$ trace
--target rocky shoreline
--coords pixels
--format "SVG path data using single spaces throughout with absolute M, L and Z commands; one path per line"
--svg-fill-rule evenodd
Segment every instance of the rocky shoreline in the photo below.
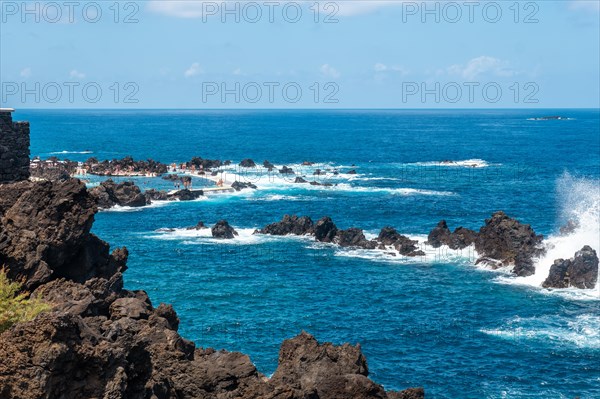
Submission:
M 22 182 L 0 185 L 0 260 L 11 279 L 20 279 L 31 295 L 51 305 L 53 309 L 37 316 L 34 320 L 16 324 L 0 335 L 0 397 L 13 398 L 243 398 L 339 398 L 424 399 L 424 389 L 414 388 L 399 392 L 388 392 L 368 378 L 368 366 L 359 346 L 321 344 L 310 334 L 303 332 L 296 337 L 283 342 L 279 355 L 279 367 L 270 379 L 260 373 L 245 354 L 201 348 L 177 334 L 179 319 L 171 305 L 153 306 L 145 291 L 131 291 L 123 288 L 123 274 L 127 268 L 128 251 L 124 248 L 110 249 L 109 244 L 90 233 L 97 207 L 96 201 L 79 180 L 69 179 L 64 181 Z M 213 233 L 228 238 L 233 234 L 229 225 L 223 221 Z

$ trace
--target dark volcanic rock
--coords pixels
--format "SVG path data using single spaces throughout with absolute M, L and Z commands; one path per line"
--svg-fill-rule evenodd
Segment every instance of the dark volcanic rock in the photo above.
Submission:
M 212 235 L 214 238 L 223 239 L 232 239 L 238 235 L 237 231 L 230 226 L 226 220 L 221 220 L 216 223 L 211 229 Z
M 305 216 L 299 217 L 295 215 L 291 216 L 289 215 L 285 215 L 280 222 L 269 224 L 259 231 L 260 234 L 266 234 L 280 236 L 291 235 L 289 234 L 298 235 L 305 235 L 312 234 L 314 224 L 310 217 Z
M 139 187 L 130 181 L 117 184 L 110 179 L 103 182 L 98 186 L 90 189 L 90 194 L 95 198 L 97 203 L 100 208 L 107 209 L 117 205 L 121 206 L 138 207 L 147 205 L 147 200 L 145 195 L 141 191 Z
M 269 160 L 264 160 L 266 161 L 263 161 L 263 167 L 271 171 L 274 169 L 275 169 L 275 165 L 268 161 Z
M 457 228 L 454 232 L 451 232 L 448 227 L 445 220 L 441 220 L 438 224 L 428 235 L 428 244 L 435 248 L 439 248 L 443 245 L 446 245 L 455 250 L 465 248 L 474 243 L 477 237 L 477 233 L 475 231 L 461 227 Z
M 247 168 L 251 168 L 256 167 L 256 166 L 255 162 L 251 159 L 245 159 L 240 162 L 239 166 Z
M 199 221 L 197 224 L 197 225 L 185 228 L 188 230 L 200 230 L 208 228 L 209 227 L 206 227 L 203 221 Z
M 502 211 L 493 214 L 491 218 L 486 220 L 485 224 L 480 230 L 477 238 L 475 242 L 475 249 L 483 258 L 490 258 L 498 261 L 503 265 L 515 264 L 513 271 L 517 276 L 528 276 L 535 273 L 532 258 L 538 256 L 543 253 L 541 246 L 543 236 L 535 234 L 535 231 L 528 225 L 522 224 L 516 220 L 509 217 Z
M 384 245 L 392 245 L 402 237 L 394 228 L 387 226 L 389 227 L 384 227 L 380 232 L 378 236 L 377 241 L 378 241 Z
M 147 203 L 151 203 L 153 201 L 164 201 L 169 199 L 168 193 L 165 191 L 160 191 L 153 189 L 149 189 L 144 192 L 144 196 L 146 197 L 146 201 Z
M 244 182 L 236 181 L 230 186 L 233 188 L 237 191 L 241 191 L 241 190 L 246 188 L 257 189 L 257 186 L 249 182 Z
M 599 260 L 595 250 L 586 245 L 580 251 L 576 252 L 574 257 L 566 260 L 562 259 L 557 259 L 551 267 L 549 275 L 542 285 L 546 288 L 563 288 L 574 287 L 582 289 L 589 289 L 594 288 L 597 282 Z
M 286 167 L 288 166 L 283 166 L 279 171 L 280 174 L 295 174 L 295 173 L 292 168 Z
M 186 189 L 184 189 L 168 195 L 169 200 L 170 199 L 177 199 L 181 201 L 189 201 L 197 199 L 204 195 L 202 190 L 193 190 L 193 191 Z
M 343 247 L 358 247 L 368 249 L 374 249 L 377 247 L 377 243 L 374 241 L 369 241 L 366 239 L 362 230 L 358 228 L 350 228 L 345 230 L 338 230 L 336 236 L 336 243 Z
M 330 217 L 323 217 L 317 222 L 314 228 L 314 232 L 316 240 L 321 242 L 325 242 L 329 243 L 334 242 L 334 240 L 338 230 L 336 226 Z
M 296 177 L 295 181 L 293 182 L 296 183 L 308 183 L 308 181 L 301 177 Z
M 32 288 L 58 277 L 64 277 L 81 282 L 93 277 L 109 277 L 122 268 L 126 259 L 119 254 L 109 255 L 109 245 L 89 233 L 97 210 L 95 202 L 86 190 L 85 185 L 78 180 L 71 179 L 63 182 L 42 182 L 31 185 L 30 189 L 22 193 L 12 206 L 6 210 L 0 221 L 0 263 L 8 267 L 10 278 L 25 277 L 27 287 Z
M 349 174 L 353 175 L 357 174 L 356 170 L 353 169 L 347 172 L 347 174 Z
M 412 240 L 405 236 L 401 236 L 394 244 L 395 249 L 402 255 L 412 257 L 420 256 L 424 256 L 426 254 L 418 248 L 418 241 Z
M 428 244 L 434 248 L 438 248 L 445 244 L 449 243 L 451 233 L 449 229 L 445 220 L 441 220 L 435 228 L 429 233 L 428 238 Z

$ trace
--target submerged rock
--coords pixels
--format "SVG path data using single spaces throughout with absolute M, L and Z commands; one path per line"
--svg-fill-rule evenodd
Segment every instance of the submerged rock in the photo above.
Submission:
M 186 230 L 199 230 L 206 229 L 209 227 L 205 226 L 205 225 L 203 221 L 199 221 L 196 226 L 187 227 Z
M 580 251 L 576 252 L 573 258 L 569 259 L 556 259 L 550 269 L 549 275 L 542 285 L 545 288 L 566 288 L 573 287 L 583 289 L 590 289 L 595 287 L 597 282 L 599 260 L 596 251 L 586 245 Z
M 232 228 L 226 220 L 221 220 L 216 223 L 211 229 L 211 231 L 213 238 L 222 239 L 232 239 L 239 234 L 237 232 L 233 227 Z
M 514 264 L 513 273 L 519 276 L 527 276 L 535 274 L 535 269 L 532 259 L 537 256 L 541 255 L 544 251 L 541 247 L 543 236 L 537 235 L 530 225 L 522 224 L 518 221 L 509 217 L 503 212 L 500 211 L 493 214 L 491 218 L 486 220 L 484 225 L 480 230 L 475 243 L 475 249 L 482 257 L 489 258 L 499 261 L 505 266 L 510 264 Z

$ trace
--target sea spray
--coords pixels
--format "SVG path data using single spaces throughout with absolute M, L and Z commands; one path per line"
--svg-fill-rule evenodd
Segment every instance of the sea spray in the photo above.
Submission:
M 586 244 L 590 246 L 600 255 L 600 181 L 596 179 L 578 178 L 574 177 L 568 173 L 564 173 L 557 181 L 556 187 L 560 213 L 560 220 L 564 223 L 572 221 L 575 227 L 569 232 L 552 234 L 544 241 L 547 249 L 545 254 L 535 261 L 536 271 L 534 275 L 522 279 L 522 283 L 540 286 L 548 276 L 551 266 L 556 258 L 569 259 Z

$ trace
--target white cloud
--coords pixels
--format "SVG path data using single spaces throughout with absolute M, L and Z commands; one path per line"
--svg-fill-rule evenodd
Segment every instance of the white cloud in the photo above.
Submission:
M 320 67 L 321 74 L 327 77 L 336 79 L 340 77 L 341 76 L 339 72 L 333 67 L 328 64 L 325 64 Z
M 29 67 L 27 67 L 22 70 L 21 69 L 20 75 L 21 77 L 28 78 L 30 77 L 32 73 L 32 69 Z
M 571 0 L 570 3 L 570 8 L 574 10 L 591 11 L 596 11 L 596 12 L 600 11 L 600 0 Z
M 152 0 L 147 2 L 147 9 L 152 12 L 165 15 L 181 18 L 200 18 L 206 16 L 212 15 L 216 12 L 218 17 L 223 9 L 222 3 L 231 3 L 237 1 L 229 0 L 214 1 L 200 0 Z M 402 4 L 406 0 L 363 0 L 341 1 L 337 2 L 329 0 L 316 0 L 320 5 L 319 10 L 323 15 L 327 15 L 333 18 L 337 16 L 351 16 L 369 13 L 385 7 L 398 6 Z M 299 3 L 304 5 L 308 12 L 313 13 L 307 9 L 314 6 L 315 0 L 299 0 L 294 1 L 290 0 L 283 0 L 274 5 L 275 10 L 280 12 L 285 3 Z M 264 6 L 263 17 L 269 13 L 267 6 Z M 264 3 L 257 2 L 260 6 Z
M 460 64 L 453 65 L 447 68 L 446 71 L 449 75 L 459 76 L 467 80 L 472 80 L 482 75 L 491 75 L 499 77 L 510 77 L 516 74 L 507 61 L 503 61 L 493 57 L 485 56 L 482 56 L 471 59 L 466 65 L 458 65 Z
M 221 3 L 213 1 L 191 0 L 153 0 L 148 2 L 147 8 L 151 11 L 160 14 L 168 15 L 172 17 L 183 18 L 200 18 L 207 11 L 209 6 L 208 3 L 212 3 L 211 6 L 221 7 Z
M 347 1 L 333 2 L 339 8 L 336 13 L 336 15 L 343 16 L 352 16 L 370 13 L 380 9 L 403 5 L 404 0 L 359 0 L 355 1 Z M 333 12 L 333 9 L 329 8 L 324 10 L 321 7 L 322 13 L 327 14 Z M 319 2 L 324 4 L 333 3 L 328 0 L 320 0 Z
M 203 71 L 199 63 L 195 62 L 184 72 L 184 76 L 187 78 L 195 76 L 199 74 L 203 73 Z
M 77 71 L 79 70 L 73 69 L 75 70 L 71 70 L 69 75 L 71 78 L 78 79 L 84 79 L 86 75 L 84 73 Z
M 409 72 L 407 69 L 401 66 L 395 66 L 397 65 L 389 66 L 388 65 L 381 63 L 376 63 L 374 66 L 374 70 L 379 73 L 386 72 L 394 72 L 404 76 L 408 74 Z

